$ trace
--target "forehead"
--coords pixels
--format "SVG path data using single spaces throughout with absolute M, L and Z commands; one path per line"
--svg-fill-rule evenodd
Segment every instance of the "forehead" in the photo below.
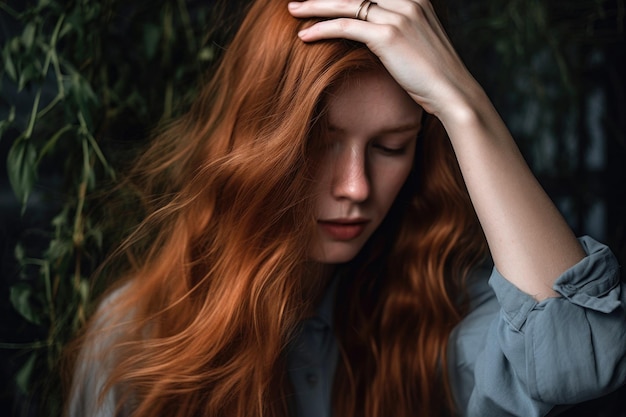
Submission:
M 385 125 L 384 127 L 393 127 L 399 125 L 419 125 L 423 111 L 395 81 L 386 71 L 371 71 L 352 74 L 344 79 L 328 92 L 327 99 L 328 122 L 332 126 L 342 128 L 346 126 L 362 125 L 364 127 L 375 128 Z

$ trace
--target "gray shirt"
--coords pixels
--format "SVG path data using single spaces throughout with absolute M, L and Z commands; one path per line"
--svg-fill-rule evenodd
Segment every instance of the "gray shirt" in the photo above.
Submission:
M 478 270 L 468 279 L 472 310 L 451 333 L 448 348 L 449 374 L 456 405 L 461 415 L 470 417 L 545 416 L 557 405 L 573 404 L 604 395 L 626 383 L 626 285 L 620 281 L 619 266 L 609 248 L 587 237 L 580 239 L 587 256 L 557 279 L 553 288 L 562 296 L 538 302 L 509 283 L 495 268 Z M 334 285 L 323 298 L 314 317 L 302 322 L 300 331 L 287 353 L 288 370 L 294 389 L 294 404 L 297 417 L 331 417 L 332 384 L 339 354 L 333 330 Z M 77 372 L 86 376 L 87 384 L 73 388 L 69 406 L 69 416 L 74 417 L 90 416 L 113 417 L 115 400 L 111 391 L 100 408 L 96 407 L 96 399 L 103 385 L 111 359 L 105 354 L 111 338 L 94 337 L 84 349 L 83 358 L 102 356 L 104 361 L 79 360 Z M 101 308 L 115 300 L 115 293 Z
M 553 288 L 562 296 L 539 302 L 516 288 L 494 268 L 476 270 L 469 279 L 471 311 L 454 330 L 450 337 L 448 351 L 449 376 L 457 408 L 462 416 L 482 417 L 525 416 L 546 416 L 557 405 L 573 404 L 607 394 L 626 382 L 626 289 L 620 281 L 619 267 L 615 258 L 608 248 L 588 237 L 579 239 L 588 256 L 557 279 Z M 333 333 L 332 317 L 334 289 L 331 285 L 318 308 L 316 316 L 303 322 L 298 336 L 287 355 L 289 372 L 295 393 L 295 406 L 298 417 L 331 417 L 331 394 L 333 378 L 338 356 L 338 348 Z

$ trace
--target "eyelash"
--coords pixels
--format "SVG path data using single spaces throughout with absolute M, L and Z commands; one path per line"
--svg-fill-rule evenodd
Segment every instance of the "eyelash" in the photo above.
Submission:
M 392 156 L 397 155 L 401 155 L 405 153 L 406 149 L 405 147 L 397 148 L 391 148 L 378 144 L 373 144 L 372 147 L 380 151 L 384 154 Z

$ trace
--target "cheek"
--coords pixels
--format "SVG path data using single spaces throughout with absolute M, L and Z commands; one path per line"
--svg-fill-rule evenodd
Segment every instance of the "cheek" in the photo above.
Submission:
M 402 187 L 406 181 L 412 169 L 413 164 L 413 160 L 411 157 L 410 161 L 388 168 L 376 176 L 377 185 L 376 186 L 379 191 L 379 195 L 381 199 L 381 203 L 384 203 L 387 209 L 392 205 Z

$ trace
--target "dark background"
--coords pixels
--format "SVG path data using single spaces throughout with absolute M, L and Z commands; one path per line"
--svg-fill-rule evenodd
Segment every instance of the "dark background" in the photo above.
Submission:
M 15 118 L 0 140 L 0 319 L 0 411 L 2 415 L 28 416 L 57 414 L 58 392 L 57 368 L 58 352 L 77 326 L 93 295 L 81 295 L 81 282 L 88 282 L 90 273 L 123 228 L 123 218 L 108 219 L 99 191 L 114 183 L 107 169 L 119 170 L 160 120 L 183 112 L 193 95 L 196 81 L 208 72 L 226 43 L 246 1 L 233 1 L 217 6 L 214 2 L 193 0 L 49 1 L 50 6 L 37 9 L 34 1 L 9 0 L 0 11 L 0 46 L 5 50 L 12 39 L 23 36 L 27 22 L 37 22 L 37 34 L 45 44 L 60 14 L 71 26 L 57 45 L 70 94 L 36 124 L 32 144 L 41 152 L 47 140 L 66 125 L 70 126 L 36 167 L 37 175 L 24 210 L 8 181 L 6 161 L 12 146 L 27 126 L 34 97 L 41 90 L 41 108 L 55 97 L 59 90 L 52 70 L 27 80 L 21 91 L 7 72 L 5 54 L 0 72 L 0 121 L 8 118 L 11 107 L 15 105 Z M 578 235 L 588 234 L 608 244 L 623 264 L 626 260 L 626 45 L 624 30 L 626 3 L 622 0 L 515 0 L 449 0 L 446 10 L 448 31 L 468 67 L 484 87 L 512 131 L 534 172 Z M 626 390 L 571 409 L 566 416 L 626 416 Z M 78 110 L 89 116 L 85 127 L 100 147 L 110 166 L 100 163 L 95 148 L 88 147 L 88 158 L 83 159 L 83 135 L 75 116 Z M 28 259 L 45 260 L 51 269 L 55 307 L 47 305 L 41 267 Z M 23 43 L 14 54 L 41 60 L 43 49 Z M 88 194 L 82 211 L 78 210 L 80 185 L 84 183 Z M 76 240 L 76 219 L 80 221 L 85 240 Z M 25 256 L 16 259 L 15 248 L 18 243 L 24 248 Z M 21 69 L 25 71 L 31 61 L 25 58 Z M 52 251 L 51 241 L 59 243 Z

